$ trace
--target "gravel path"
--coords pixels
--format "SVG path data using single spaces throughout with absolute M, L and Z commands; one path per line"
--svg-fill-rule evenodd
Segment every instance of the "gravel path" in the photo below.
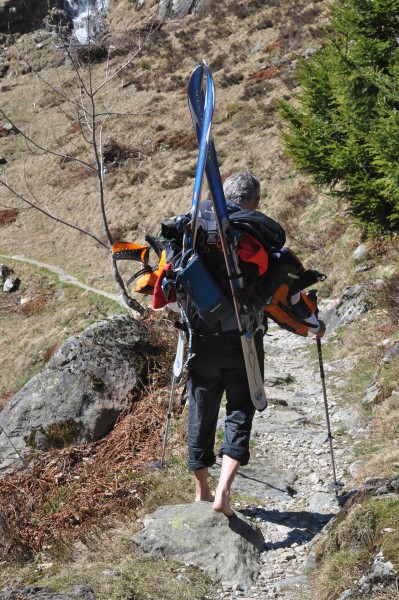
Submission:
M 260 574 L 250 593 L 222 586 L 218 591 L 219 597 L 228 600 L 235 598 L 279 598 L 289 600 L 298 600 L 308 596 L 304 567 L 308 558 L 309 545 L 314 537 L 339 509 L 339 497 L 335 493 L 319 365 L 315 351 L 315 342 L 286 332 L 273 326 L 265 338 L 266 360 L 266 390 L 269 401 L 268 409 L 255 415 L 253 431 L 254 444 L 250 466 L 241 470 L 234 485 L 235 490 L 253 498 L 246 503 L 236 504 L 234 508 L 256 523 L 263 533 L 266 543 Z M 334 440 L 334 455 L 338 480 L 343 480 L 345 471 L 352 461 L 352 453 L 345 440 L 340 438 Z M 336 429 L 340 419 L 335 399 L 327 381 L 327 393 L 332 430 Z

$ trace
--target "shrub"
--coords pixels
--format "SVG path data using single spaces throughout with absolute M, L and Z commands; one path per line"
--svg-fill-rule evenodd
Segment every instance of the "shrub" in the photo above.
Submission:
M 297 105 L 281 101 L 281 115 L 289 127 L 283 135 L 288 155 L 293 157 L 295 166 L 308 174 L 315 183 L 328 186 L 334 193 L 349 200 L 352 212 L 365 224 L 368 231 L 377 233 L 397 231 L 399 224 L 399 170 L 397 160 L 399 149 L 399 122 L 397 115 L 399 104 L 399 85 L 397 75 L 399 64 L 397 41 L 399 34 L 399 0 L 339 0 L 332 8 L 333 25 L 335 30 L 324 47 L 310 58 L 298 60 L 297 77 L 303 88 Z

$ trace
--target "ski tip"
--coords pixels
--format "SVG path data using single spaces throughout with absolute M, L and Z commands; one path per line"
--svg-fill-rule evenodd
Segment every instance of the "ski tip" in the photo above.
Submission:
M 260 412 L 264 411 L 267 407 L 268 403 L 267 404 L 267 400 L 263 386 L 261 389 L 259 389 L 253 397 L 253 403 L 256 409 Z
M 258 412 L 263 412 L 267 407 L 267 401 L 260 403 L 254 403 L 255 407 Z

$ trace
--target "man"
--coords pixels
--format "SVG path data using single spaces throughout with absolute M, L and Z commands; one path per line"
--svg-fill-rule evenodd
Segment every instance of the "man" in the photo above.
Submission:
M 249 458 L 249 445 L 252 422 L 255 410 L 251 400 L 240 338 L 233 316 L 230 331 L 210 331 L 200 325 L 194 332 L 193 355 L 189 371 L 188 448 L 188 466 L 194 473 L 196 489 L 195 501 L 213 501 L 213 509 L 229 517 L 233 514 L 229 500 L 230 489 L 239 466 L 248 464 Z M 260 201 L 260 186 L 258 180 L 245 171 L 228 178 L 223 185 L 227 202 L 232 202 L 243 208 L 255 210 Z M 220 477 L 214 498 L 211 492 L 208 481 L 208 470 L 215 462 L 214 445 L 219 409 L 224 392 L 226 392 L 226 412 L 224 441 L 219 451 L 222 461 Z M 259 363 L 263 374 L 264 359 L 262 331 L 255 334 L 255 341 Z
M 249 449 L 250 436 L 255 409 L 251 400 L 240 338 L 236 325 L 232 324 L 233 328 L 227 332 L 216 328 L 212 331 L 200 325 L 194 328 L 193 357 L 190 364 L 188 385 L 189 391 L 188 426 L 188 464 L 195 476 L 195 501 L 211 501 L 215 511 L 223 513 L 228 517 L 234 515 L 230 503 L 230 490 L 239 467 L 247 464 L 250 456 Z M 258 180 L 247 171 L 242 171 L 227 178 L 223 186 L 229 213 L 239 209 L 256 210 L 260 201 L 260 185 Z M 215 462 L 214 443 L 220 405 L 224 391 L 226 395 L 226 411 L 224 440 L 218 453 L 222 460 L 221 471 L 214 497 L 211 492 L 208 480 L 208 470 Z M 258 323 L 259 329 L 255 334 L 255 343 L 259 362 L 263 377 L 264 365 L 263 332 L 262 323 Z M 324 334 L 324 326 L 320 321 L 320 327 L 315 336 L 320 337 Z

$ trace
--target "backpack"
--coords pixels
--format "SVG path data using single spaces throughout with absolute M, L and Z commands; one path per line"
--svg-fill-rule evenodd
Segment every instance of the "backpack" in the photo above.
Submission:
M 327 277 L 317 271 L 304 268 L 300 260 L 290 249 L 283 247 L 285 242 L 285 231 L 277 222 L 258 211 L 241 209 L 236 204 L 229 204 L 228 209 L 232 229 L 229 233 L 238 245 L 238 266 L 241 273 L 242 285 L 238 293 L 239 302 L 247 314 L 261 311 L 283 328 L 304 337 L 312 330 L 317 312 L 317 304 L 314 290 L 305 294 L 303 290 Z M 203 201 L 200 207 L 196 245 L 196 249 L 183 253 L 182 249 L 185 227 L 191 218 L 188 214 L 162 221 L 160 237 L 146 236 L 146 240 L 155 251 L 160 261 L 156 267 L 149 267 L 148 263 L 128 281 L 128 285 L 136 278 L 136 293 L 153 294 L 153 308 L 160 308 L 179 297 L 179 290 L 187 294 L 192 301 L 201 324 L 216 331 L 224 331 L 226 323 L 230 324 L 234 319 L 230 284 L 223 254 L 220 245 L 211 201 Z
M 311 290 L 305 294 L 304 290 L 308 287 L 326 279 L 325 275 L 315 270 L 305 268 L 293 251 L 288 248 L 283 248 L 280 252 L 272 254 L 270 258 L 268 273 L 263 277 L 259 284 L 261 286 L 264 299 L 264 313 L 281 327 L 295 334 L 306 337 L 312 330 L 316 331 L 318 324 L 316 316 L 318 312 L 316 290 Z

